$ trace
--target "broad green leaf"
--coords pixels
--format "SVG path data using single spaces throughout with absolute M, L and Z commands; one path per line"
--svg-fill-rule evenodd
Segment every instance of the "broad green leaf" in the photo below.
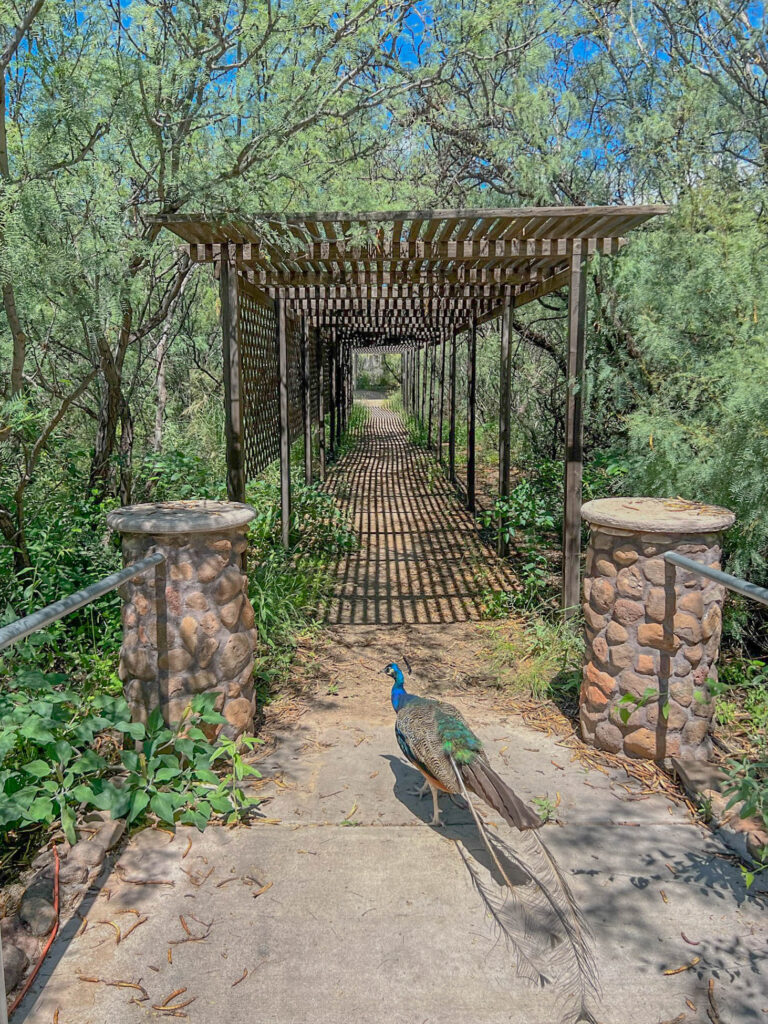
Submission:
M 145 790 L 137 789 L 131 793 L 127 817 L 127 821 L 130 823 L 136 820 L 143 812 L 149 803 L 150 798 L 148 794 Z
M 71 808 L 64 804 L 61 808 L 61 822 L 64 833 L 70 845 L 74 845 L 76 841 L 75 824 L 75 815 Z
M 174 824 L 174 804 L 169 794 L 160 792 L 153 795 L 150 802 L 150 808 L 161 820 L 170 824 Z

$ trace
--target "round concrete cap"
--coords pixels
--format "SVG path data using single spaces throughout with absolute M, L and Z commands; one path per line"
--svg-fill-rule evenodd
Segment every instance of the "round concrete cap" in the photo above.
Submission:
M 250 506 L 235 502 L 207 500 L 173 501 L 141 504 L 119 508 L 108 514 L 107 521 L 109 527 L 123 534 L 176 535 L 190 533 L 200 533 L 225 532 L 245 524 L 254 518 L 256 513 Z
M 666 499 L 643 497 L 616 497 L 589 501 L 582 506 L 581 515 L 584 520 L 593 525 L 611 527 L 641 533 L 685 534 L 696 533 L 715 533 L 731 527 L 735 520 L 735 514 L 727 509 L 679 499 Z

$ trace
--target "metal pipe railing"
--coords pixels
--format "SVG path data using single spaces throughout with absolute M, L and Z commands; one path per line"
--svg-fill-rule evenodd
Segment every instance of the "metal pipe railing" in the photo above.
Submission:
M 663 555 L 665 562 L 693 572 L 719 583 L 728 589 L 768 606 L 768 590 L 746 581 L 710 567 L 674 552 L 668 552 Z
M 45 627 L 104 595 L 116 589 L 123 583 L 165 560 L 164 553 L 156 552 L 135 563 L 92 584 L 83 589 L 37 611 L 0 628 L 0 652 L 14 643 Z

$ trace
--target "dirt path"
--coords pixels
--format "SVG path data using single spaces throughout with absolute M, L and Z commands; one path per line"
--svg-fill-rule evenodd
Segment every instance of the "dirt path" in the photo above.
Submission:
M 431 804 L 413 796 L 417 775 L 401 758 L 393 733 L 385 662 L 407 656 L 415 669 L 408 682 L 413 692 L 444 695 L 463 710 L 485 743 L 492 762 L 526 801 L 539 796 L 557 804 L 557 820 L 544 827 L 545 836 L 593 931 L 603 997 L 595 1012 L 599 1024 L 743 1024 L 766 1020 L 768 939 L 765 906 L 745 888 L 734 858 L 677 803 L 632 783 L 621 768 L 587 768 L 570 741 L 527 727 L 493 684 L 480 617 L 483 588 L 503 570 L 484 552 L 470 521 L 389 412 L 374 406 L 362 443 L 337 465 L 332 482 L 341 496 L 348 489 L 362 547 L 340 567 L 339 588 L 322 635 L 302 650 L 294 668 L 293 695 L 268 707 L 261 756 L 261 817 L 249 828 L 178 829 L 175 836 L 149 829 L 133 838 L 81 907 L 87 927 L 78 918 L 65 928 L 17 1020 L 45 1024 L 99 1024 L 162 1019 L 175 1013 L 196 1024 L 550 1024 L 559 1021 L 564 978 L 556 973 L 543 989 L 522 978 L 511 950 L 497 936 L 468 874 L 467 859 L 491 889 L 496 885 L 467 810 L 445 801 L 446 828 L 430 827 Z M 118 945 L 113 921 L 134 921 L 138 913 L 147 920 Z M 495 824 L 512 847 L 522 842 Z M 555 941 L 546 933 L 542 956 Z

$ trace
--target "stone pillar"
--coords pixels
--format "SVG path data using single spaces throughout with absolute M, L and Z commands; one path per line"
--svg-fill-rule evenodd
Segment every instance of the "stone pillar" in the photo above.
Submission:
M 654 759 L 676 756 L 686 759 L 706 759 L 711 753 L 709 729 L 714 709 L 706 684 L 708 678 L 717 678 L 716 661 L 719 655 L 724 587 L 694 573 L 668 565 L 661 556 L 672 550 L 713 568 L 720 569 L 720 532 L 733 524 L 735 516 L 726 509 L 677 500 L 645 498 L 612 498 L 586 502 L 581 515 L 591 528 L 583 591 L 586 646 L 580 705 L 582 739 L 596 747 L 634 757 Z M 649 687 L 659 696 L 643 697 Z M 621 719 L 622 708 L 630 712 L 626 722 Z M 631 702 L 619 703 L 625 694 L 633 697 Z
M 160 707 L 166 722 L 177 723 L 194 695 L 206 692 L 217 693 L 215 707 L 228 719 L 222 731 L 232 739 L 252 728 L 255 705 L 253 694 L 253 654 L 257 640 L 253 610 L 247 595 L 247 579 L 243 567 L 247 540 L 243 529 L 256 513 L 244 504 L 221 501 L 181 501 L 129 506 L 108 514 L 108 525 L 121 533 L 124 564 L 129 564 L 160 550 L 167 560 L 121 586 L 123 633 L 119 672 L 134 719 L 143 722 L 154 708 Z

